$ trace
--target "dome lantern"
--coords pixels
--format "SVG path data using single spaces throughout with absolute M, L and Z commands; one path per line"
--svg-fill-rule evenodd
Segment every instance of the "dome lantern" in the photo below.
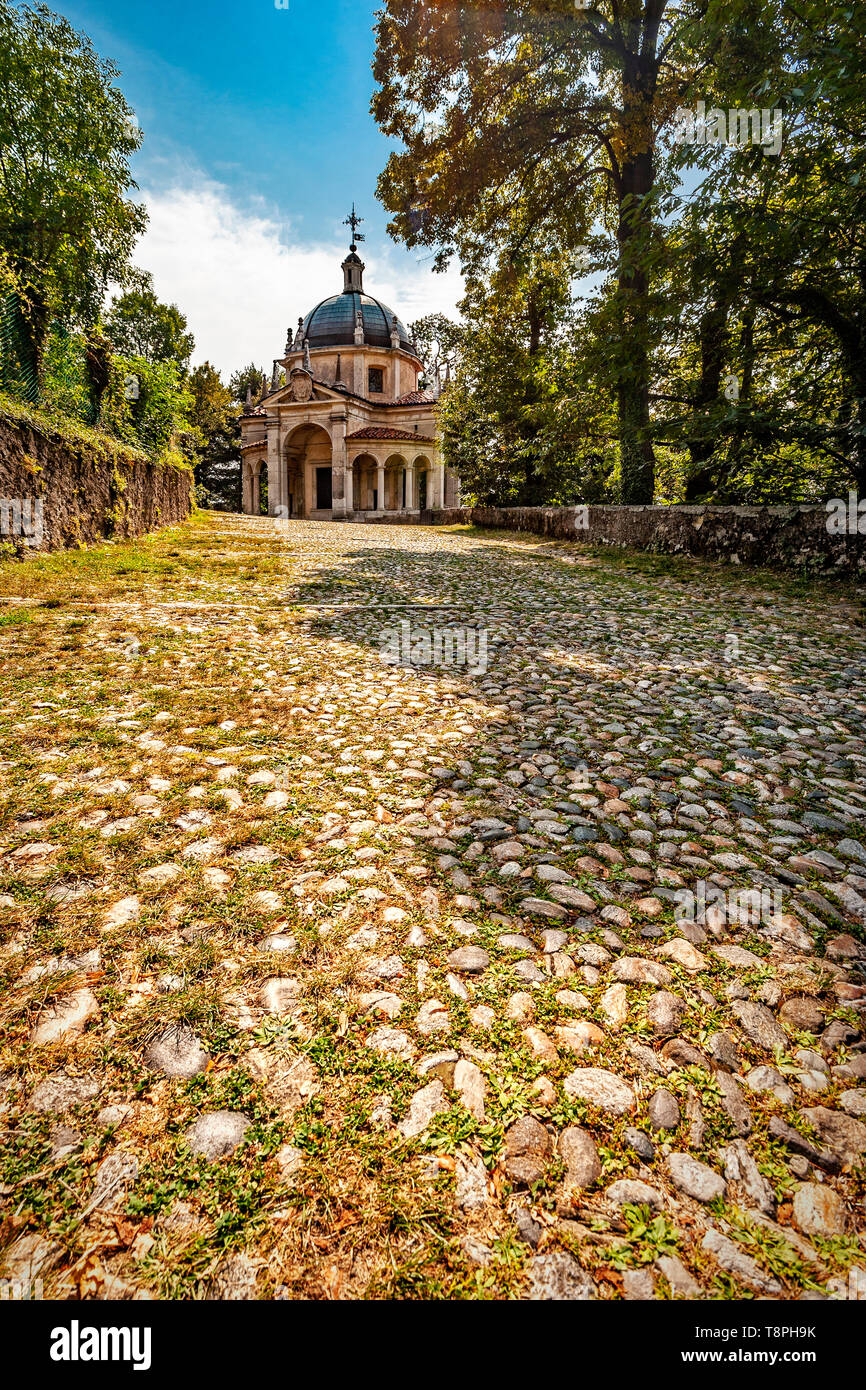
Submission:
M 342 267 L 344 274 L 344 293 L 363 293 L 363 272 L 366 265 L 353 250 L 342 263 Z
M 365 239 L 356 227 L 364 220 L 357 216 L 353 204 L 352 215 L 346 220 L 352 229 L 352 240 L 349 252 L 342 264 L 344 279 L 343 291 L 320 302 L 300 323 L 294 346 L 296 352 L 307 342 L 310 349 L 363 346 L 404 351 L 418 357 L 407 329 L 390 308 L 365 292 L 363 284 L 364 263 L 357 253 L 357 243 Z

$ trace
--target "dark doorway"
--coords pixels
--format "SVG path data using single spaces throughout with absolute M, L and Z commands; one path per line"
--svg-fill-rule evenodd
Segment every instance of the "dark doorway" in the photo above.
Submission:
M 328 467 L 317 467 L 316 472 L 316 502 L 317 510 L 323 511 L 332 509 L 332 469 Z
M 427 474 L 425 470 L 418 474 L 418 506 L 420 510 L 424 510 L 428 507 L 427 496 Z

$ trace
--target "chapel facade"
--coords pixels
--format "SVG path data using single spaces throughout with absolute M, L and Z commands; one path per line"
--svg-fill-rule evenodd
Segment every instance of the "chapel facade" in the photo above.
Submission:
M 266 509 L 268 514 L 287 519 L 419 521 L 422 512 L 458 504 L 457 479 L 443 463 L 436 418 L 440 391 L 438 377 L 431 387 L 421 386 L 423 364 L 406 328 L 390 308 L 364 290 L 364 265 L 357 252 L 359 219 L 352 210 L 352 247 L 342 264 L 344 290 L 316 305 L 289 335 L 283 358 L 275 359 L 271 383 L 264 379 L 260 399 L 254 403 L 250 392 L 241 422 L 242 502 L 244 513 L 258 515 Z

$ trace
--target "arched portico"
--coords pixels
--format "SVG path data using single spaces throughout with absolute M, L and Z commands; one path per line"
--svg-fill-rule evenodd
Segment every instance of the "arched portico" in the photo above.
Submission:
M 352 493 L 354 510 L 360 512 L 375 512 L 380 506 L 380 499 L 378 477 L 378 461 L 371 452 L 363 452 L 356 455 L 351 463 L 352 483 Z
M 436 506 L 436 456 L 432 453 L 395 449 L 393 443 L 373 441 L 357 446 L 358 452 L 349 455 L 348 466 L 351 482 L 352 511 L 357 514 L 410 513 Z
M 333 500 L 333 461 L 331 436 L 323 426 L 308 422 L 296 427 L 287 437 L 284 449 L 285 485 L 283 493 L 288 517 L 331 516 Z
M 411 508 L 411 503 L 407 488 L 407 460 L 402 454 L 394 452 L 385 459 L 385 510 L 400 511 Z
M 426 510 L 432 506 L 433 488 L 432 460 L 425 455 L 419 454 L 413 459 L 415 504 L 418 510 Z
M 261 515 L 263 503 L 267 510 L 268 480 L 267 460 L 262 454 L 254 453 L 243 460 L 242 467 L 242 508 L 245 515 Z

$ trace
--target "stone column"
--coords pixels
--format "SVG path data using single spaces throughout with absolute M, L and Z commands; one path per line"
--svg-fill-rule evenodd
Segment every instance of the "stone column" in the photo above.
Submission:
M 242 513 L 248 516 L 251 512 L 251 478 L 250 465 L 247 460 L 243 460 L 241 465 L 242 471 Z
M 347 416 L 343 413 L 330 415 L 330 431 L 332 446 L 332 518 L 336 520 L 344 520 L 347 512 L 346 500 L 347 490 L 347 446 L 346 442 Z M 348 489 L 351 493 L 351 482 L 349 481 Z
M 259 461 L 253 466 L 252 477 L 251 502 L 251 514 L 258 516 L 260 508 L 260 473 L 261 465 Z
M 347 459 L 345 473 L 345 513 L 348 518 L 355 511 L 354 491 L 354 478 L 353 463 L 349 460 L 347 452 Z
M 445 506 L 445 472 L 444 463 L 437 461 L 434 467 L 435 484 L 434 491 L 434 499 L 430 504 L 437 509 L 443 509 Z
M 271 517 L 278 515 L 277 508 L 283 506 L 285 501 L 282 472 L 280 462 L 279 433 L 279 420 L 268 421 L 267 430 L 268 506 L 268 513 Z
M 379 463 L 377 467 L 377 510 L 381 511 L 385 511 L 385 469 L 383 464 Z
M 406 510 L 416 510 L 416 475 L 414 463 L 408 463 L 406 470 Z

